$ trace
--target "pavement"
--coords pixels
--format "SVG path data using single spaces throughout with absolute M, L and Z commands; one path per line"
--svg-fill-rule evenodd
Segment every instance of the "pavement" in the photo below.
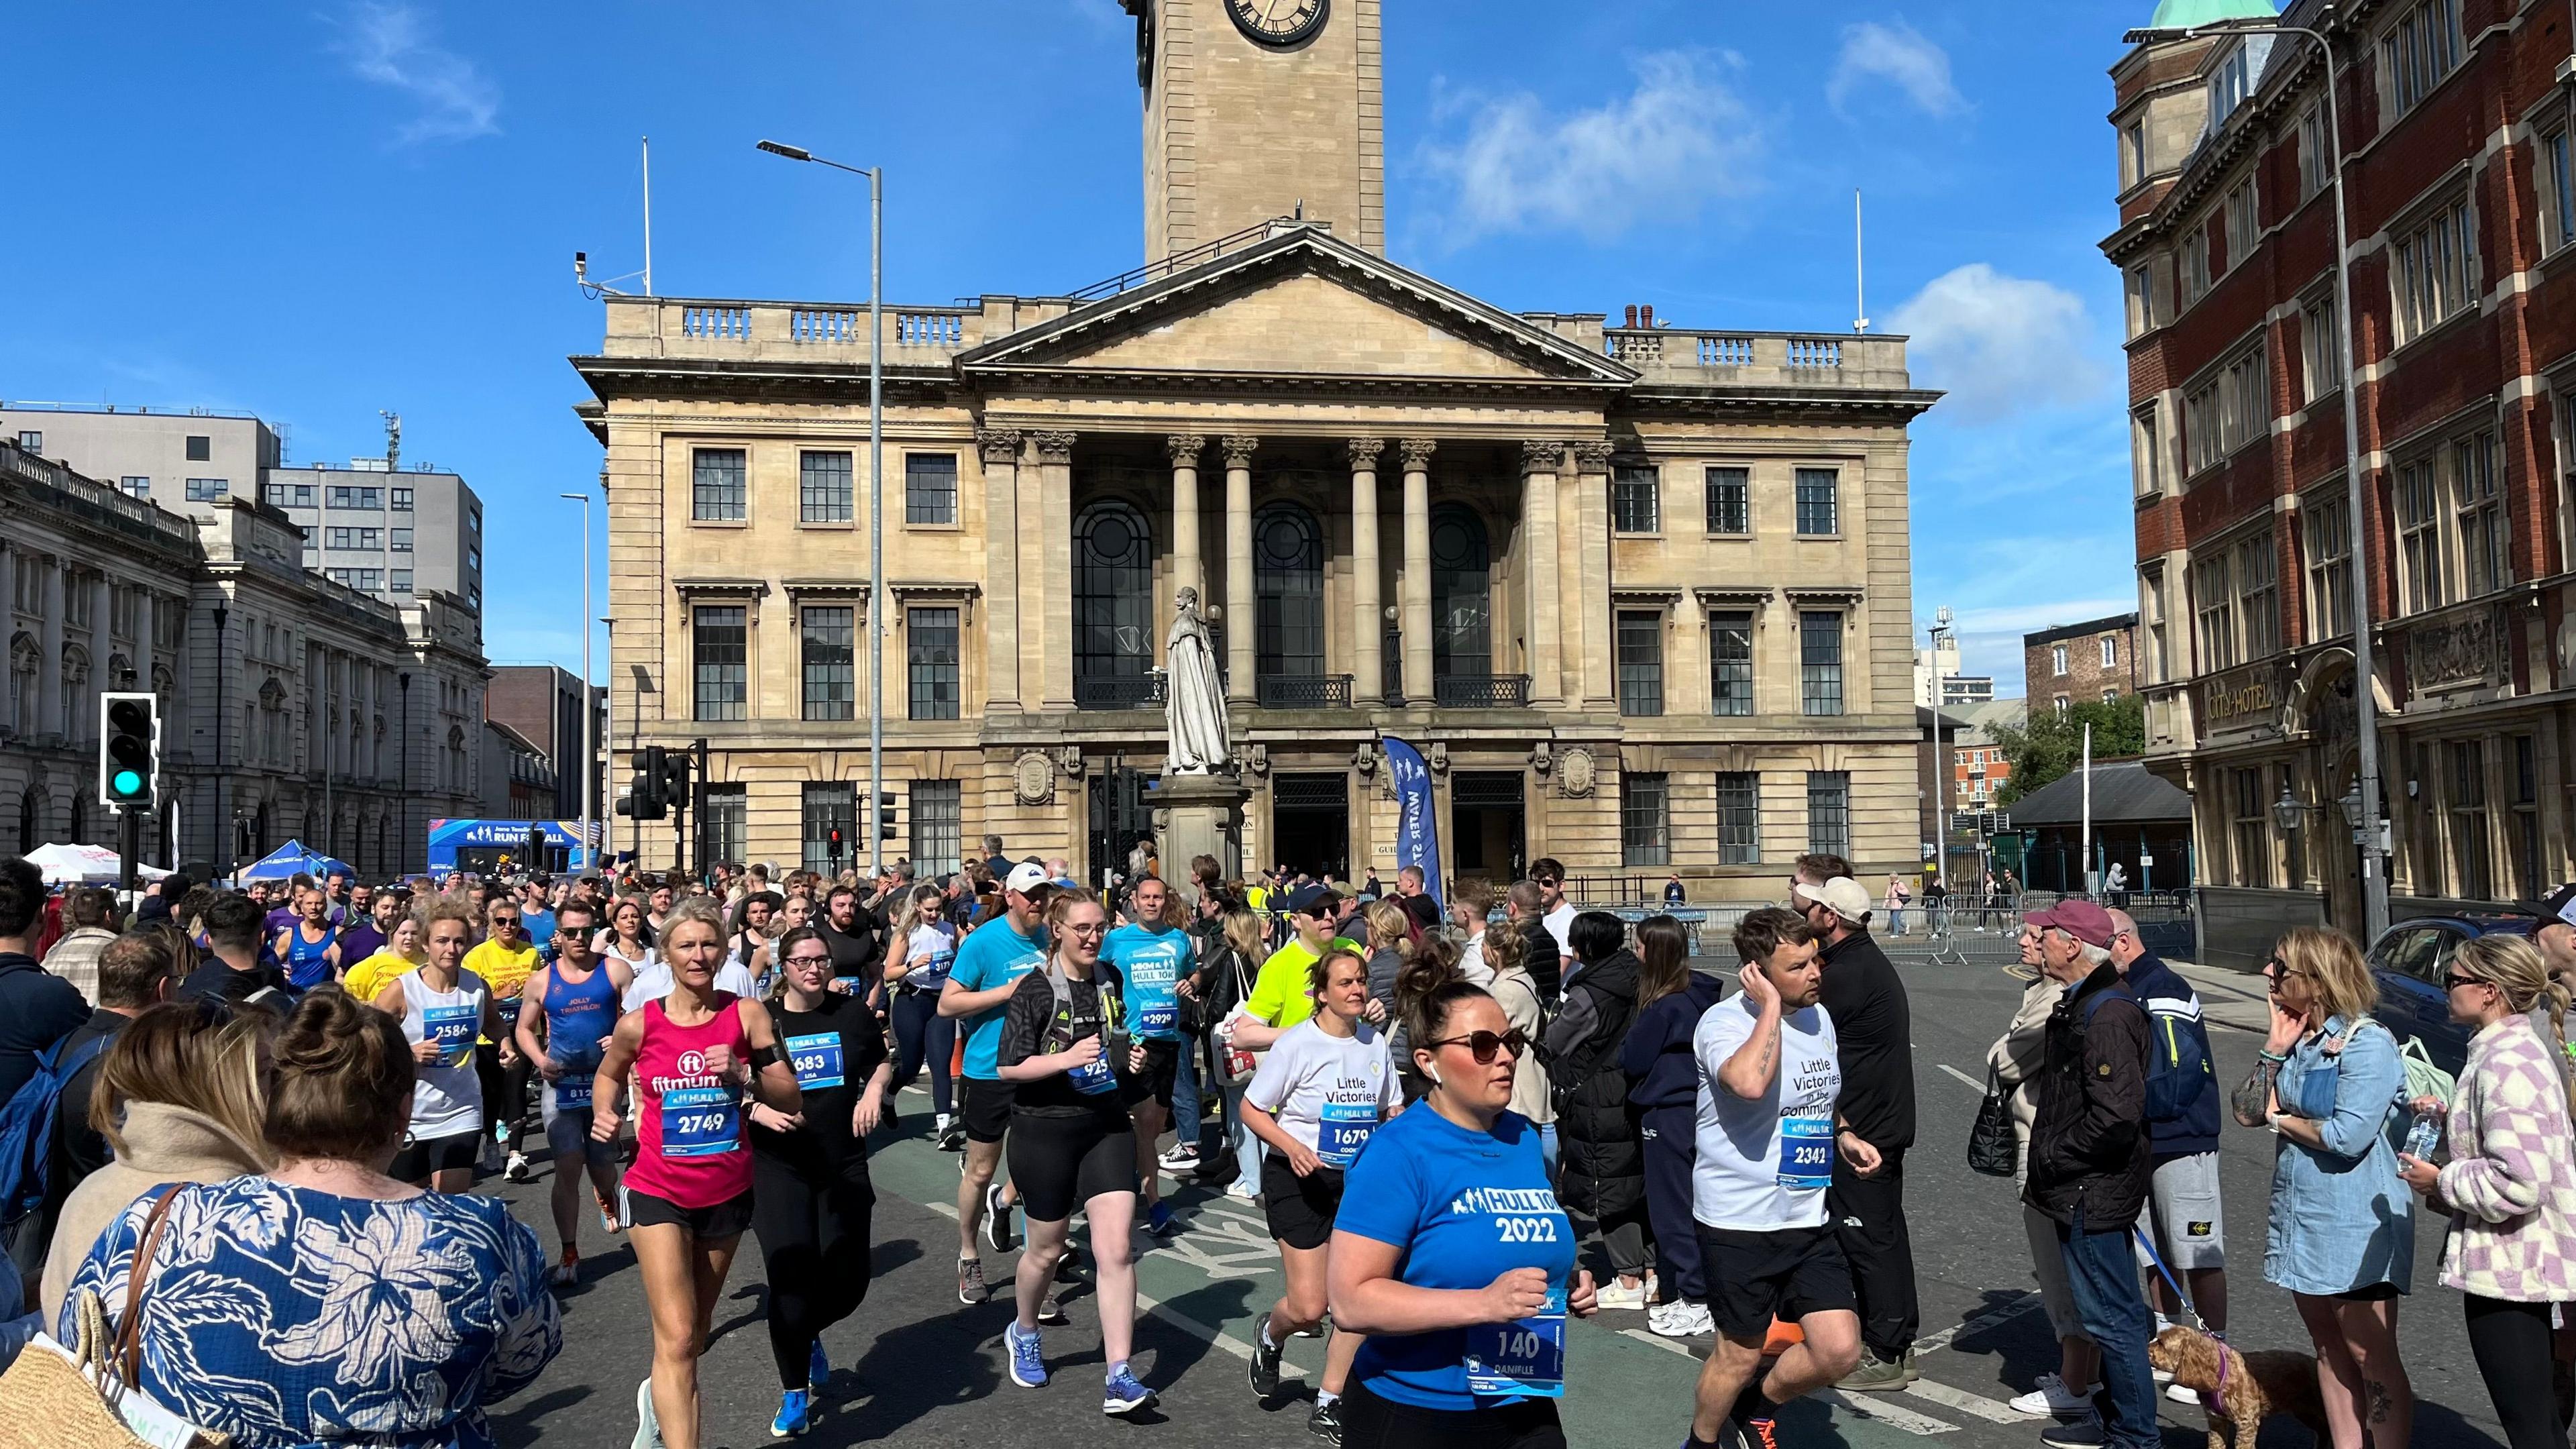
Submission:
M 809 1442 L 823 1449 L 855 1444 L 1058 1446 L 1153 1440 L 1196 1446 L 1301 1446 L 1321 1342 L 1293 1340 L 1281 1399 L 1257 1404 L 1243 1378 L 1252 1320 L 1279 1292 L 1277 1256 L 1257 1208 L 1192 1184 L 1172 1192 L 1182 1229 L 1141 1256 L 1136 1371 L 1163 1399 L 1158 1410 L 1122 1423 L 1099 1414 L 1100 1343 L 1086 1285 L 1068 1290 L 1070 1325 L 1044 1331 L 1051 1385 L 1026 1391 L 1008 1381 L 999 1337 L 1010 1312 L 1005 1299 L 970 1309 L 954 1301 L 956 1158 L 932 1147 L 927 1094 L 918 1086 L 901 1096 L 902 1124 L 876 1153 L 875 1284 L 858 1312 L 824 1336 L 835 1371 Z M 2039 1307 L 2011 1184 L 1969 1172 L 1963 1150 L 1982 1087 L 1984 1051 L 2019 1001 L 2023 980 L 1999 965 L 1906 964 L 1914 1027 L 1919 1140 L 1905 1162 L 1922 1318 L 1917 1383 L 1899 1394 L 1828 1394 L 1783 1412 L 1784 1441 L 1798 1446 L 2033 1446 L 2045 1422 L 2014 1414 L 2005 1403 L 2056 1365 L 2056 1347 Z M 502 1444 L 609 1448 L 631 1442 L 635 1388 L 649 1364 L 649 1333 L 630 1251 L 602 1243 L 590 1218 L 582 1284 L 564 1295 L 565 1351 L 541 1378 L 493 1413 Z M 1571 1327 L 1565 1423 L 1579 1449 L 1672 1449 L 1686 1434 L 1693 1381 L 1708 1342 L 1656 1339 L 1638 1312 L 1607 1312 Z M 2400 1338 L 2419 1401 L 2414 1446 L 2500 1444 L 2501 1434 L 2466 1347 L 2457 1295 L 2434 1282 L 2440 1227 L 2418 1216 L 2416 1291 L 2400 1313 Z M 778 1394 L 762 1317 L 763 1269 L 756 1238 L 744 1238 L 705 1366 L 708 1444 L 763 1443 Z M 2288 1295 L 2261 1282 L 2260 1255 L 2273 1144 L 2268 1132 L 2230 1127 L 2221 1144 L 2226 1223 L 2233 1252 L 2231 1339 L 2243 1348 L 2306 1347 Z M 2202 989 L 2223 1085 L 2247 1070 L 2263 1026 L 2259 983 L 2241 973 L 2177 966 Z M 532 1185 L 485 1181 L 553 1248 L 544 1165 Z M 2206 1434 L 2197 1408 L 2161 1401 L 2167 1449 L 2201 1449 Z M 2283 1421 L 2261 1438 L 2266 1449 L 2306 1443 L 2305 1432 Z M 1007 1285 L 1012 1256 L 986 1252 L 988 1277 Z

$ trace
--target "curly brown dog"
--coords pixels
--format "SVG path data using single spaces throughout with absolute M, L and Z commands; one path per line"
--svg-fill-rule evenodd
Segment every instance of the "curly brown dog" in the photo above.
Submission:
M 2311 1430 L 2320 1446 L 2331 1441 L 2318 1386 L 2314 1356 L 2280 1349 L 2243 1353 L 2200 1331 L 2177 1325 L 2161 1331 L 2149 1346 L 2150 1365 L 2173 1374 L 2175 1382 L 2202 1395 L 2208 1416 L 2208 1449 L 2253 1449 L 2262 1421 L 2273 1414 L 2287 1414 Z

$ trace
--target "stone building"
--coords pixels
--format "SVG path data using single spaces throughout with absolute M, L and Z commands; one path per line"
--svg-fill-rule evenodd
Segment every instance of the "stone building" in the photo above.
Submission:
M 1671 328 L 1642 313 L 1507 312 L 1385 258 L 1377 0 L 1302 9 L 1283 35 L 1218 0 L 1133 0 L 1146 100 L 1147 266 L 1074 293 L 886 309 L 885 617 L 868 617 L 867 313 L 847 303 L 611 296 L 603 348 L 572 363 L 597 396 L 582 413 L 607 450 L 617 745 L 710 743 L 708 824 L 747 858 L 825 865 L 829 830 L 856 830 L 867 771 L 866 630 L 883 630 L 888 777 L 900 828 L 886 850 L 936 868 L 988 833 L 1017 853 L 1066 854 L 1087 879 L 1118 853 L 1115 770 L 1160 765 L 1162 642 L 1178 589 L 1197 588 L 1214 618 L 1246 785 L 1245 859 L 1337 874 L 1392 870 L 1395 811 L 1380 735 L 1412 741 L 1432 763 L 1443 862 L 1454 875 L 1509 876 L 1546 854 L 1592 882 L 1694 875 L 1694 897 L 1774 894 L 1782 861 L 1811 847 L 1841 851 L 1881 873 L 1918 864 L 1906 472 L 1907 424 L 1935 399 L 1909 383 L 1903 338 Z M 669 828 L 639 831 L 647 862 L 673 858 Z
M 2078 702 L 2107 700 L 2137 692 L 2135 636 L 2138 616 L 2132 613 L 2056 626 L 2024 635 L 2026 695 L 2041 708 L 2052 708 L 2062 713 Z

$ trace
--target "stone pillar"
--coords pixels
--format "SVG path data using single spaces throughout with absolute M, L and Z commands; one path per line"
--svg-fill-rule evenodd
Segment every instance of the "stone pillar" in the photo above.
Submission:
M 97 699 L 104 692 L 124 689 L 129 686 L 114 676 L 111 664 L 113 648 L 112 619 L 113 587 L 103 571 L 89 581 L 91 596 L 89 653 L 91 657 L 90 689 L 74 737 L 91 742 L 100 738 Z
M 1171 566 L 1173 595 L 1183 588 L 1197 590 L 1203 609 L 1209 603 L 1204 576 L 1199 501 L 1198 461 L 1205 448 L 1205 437 L 1197 434 L 1173 434 L 1165 440 L 1172 467 L 1172 519 Z
M 1403 474 L 1403 546 L 1400 602 L 1403 691 L 1407 702 L 1419 708 L 1434 703 L 1428 464 L 1436 442 L 1427 438 L 1407 438 L 1398 444 Z
M 1043 707 L 1050 710 L 1073 710 L 1072 533 L 1070 454 L 1076 435 L 1070 432 L 1044 431 L 1032 434 L 1039 461 L 1041 597 L 1049 602 L 1041 649 L 1039 677 Z
M 66 606 L 65 562 L 57 556 L 34 561 L 42 571 L 41 600 L 43 612 L 40 628 L 40 657 L 38 663 L 38 706 L 35 718 L 35 734 L 59 733 L 69 736 L 64 719 L 63 674 L 64 626 Z
M 1523 490 L 1520 534 L 1528 572 L 1526 631 L 1531 704 L 1542 709 L 1561 709 L 1565 702 L 1560 649 L 1562 614 L 1558 574 L 1558 472 L 1565 445 L 1556 440 L 1527 440 L 1522 445 Z
M 16 620 L 15 609 L 15 571 L 18 561 L 18 552 L 4 541 L 0 541 L 0 648 L 5 648 L 14 636 Z
M 1577 465 L 1575 518 L 1571 520 L 1580 562 L 1575 575 L 1576 597 L 1569 618 L 1578 621 L 1581 641 L 1579 676 L 1584 707 L 1598 710 L 1616 708 L 1615 667 L 1610 598 L 1612 579 L 1610 560 L 1609 471 L 1613 445 L 1605 440 L 1584 440 L 1572 445 Z
M 1354 703 L 1365 706 L 1377 704 L 1383 697 L 1383 649 L 1382 566 L 1379 545 L 1376 463 L 1384 448 L 1383 438 L 1355 436 L 1347 444 L 1352 469 L 1351 482 L 1354 637 Z
M 1226 598 L 1223 622 L 1227 647 L 1227 695 L 1230 706 L 1250 707 L 1255 695 L 1257 616 L 1254 591 L 1250 457 L 1259 445 L 1256 437 L 1229 434 L 1219 441 L 1226 463 Z
M 137 678 L 133 688 L 150 692 L 155 689 L 154 680 L 157 641 L 156 596 L 149 588 L 137 588 L 135 595 L 135 615 Z
M 977 438 L 986 492 L 984 609 L 985 707 L 986 713 L 1015 713 L 1021 710 L 1019 575 L 1017 558 L 1018 520 L 1016 500 L 1021 434 L 1016 430 L 978 429 Z

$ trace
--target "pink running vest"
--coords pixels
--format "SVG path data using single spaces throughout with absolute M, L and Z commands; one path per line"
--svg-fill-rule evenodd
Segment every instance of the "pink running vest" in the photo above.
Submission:
M 658 999 L 645 1005 L 643 1037 L 634 1068 L 638 1086 L 638 1156 L 626 1179 L 631 1187 L 688 1209 L 712 1207 L 751 1191 L 753 1183 L 752 1157 L 746 1141 L 744 1098 L 705 1066 L 704 1049 L 721 1044 L 730 1048 L 737 1063 L 748 1059 L 749 1049 L 742 1029 L 739 998 L 723 994 L 718 1012 L 702 1026 L 683 1028 L 671 1022 Z

